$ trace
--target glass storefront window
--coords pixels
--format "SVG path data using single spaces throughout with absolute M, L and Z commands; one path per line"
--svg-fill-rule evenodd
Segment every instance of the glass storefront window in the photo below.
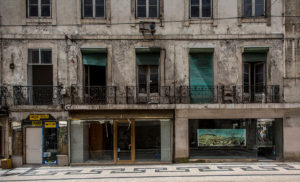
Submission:
M 172 158 L 171 153 L 171 124 L 170 120 L 165 120 L 136 120 L 135 125 L 135 141 L 136 161 L 147 161 L 151 162 L 160 161 L 171 161 Z
M 71 121 L 71 163 L 98 162 L 113 162 L 113 120 L 93 120 L 89 121 L 83 120 L 79 120 L 75 121 Z
M 198 159 L 200 158 L 207 159 L 211 158 L 216 159 L 224 159 L 228 158 L 233 159 L 239 159 L 243 158 L 252 159 L 275 159 L 282 158 L 282 119 L 201 119 L 197 120 L 189 120 L 189 155 L 191 159 Z

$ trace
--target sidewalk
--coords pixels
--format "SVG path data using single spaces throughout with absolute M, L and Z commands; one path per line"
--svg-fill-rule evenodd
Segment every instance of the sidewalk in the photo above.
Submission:
M 199 181 L 207 181 L 211 182 L 220 181 L 230 182 L 235 181 L 244 182 L 251 181 L 255 182 L 268 181 L 272 182 L 277 181 L 300 182 L 300 163 L 291 163 L 268 162 L 264 163 L 204 163 L 198 164 L 194 163 L 162 165 L 142 165 L 120 166 L 111 166 L 65 167 L 42 167 L 38 166 L 34 167 L 22 167 L 10 170 L 0 170 L 0 181 L 107 181 L 111 182 L 128 181 L 132 182 L 145 181 L 168 181 L 172 182 Z

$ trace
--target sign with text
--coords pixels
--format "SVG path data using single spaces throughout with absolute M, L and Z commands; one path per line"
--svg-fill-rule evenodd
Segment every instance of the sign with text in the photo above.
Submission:
M 49 119 L 49 115 L 30 115 L 29 119 L 30 117 L 30 120 L 38 121 L 37 120 L 45 119 Z
M 45 128 L 56 128 L 56 122 L 45 122 Z

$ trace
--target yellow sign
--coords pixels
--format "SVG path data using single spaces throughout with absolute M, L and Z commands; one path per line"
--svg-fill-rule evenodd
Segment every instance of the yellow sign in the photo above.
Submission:
M 56 128 L 56 122 L 45 122 L 45 128 Z
M 32 121 L 32 126 L 40 126 L 41 128 L 42 124 L 42 121 Z
M 35 121 L 43 119 L 49 119 L 49 115 L 30 115 L 30 120 L 35 120 Z

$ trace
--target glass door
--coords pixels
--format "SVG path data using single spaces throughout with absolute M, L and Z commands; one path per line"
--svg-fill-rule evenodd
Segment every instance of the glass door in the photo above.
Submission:
M 135 159 L 134 152 L 135 148 L 134 141 L 134 121 L 130 120 L 124 120 L 120 121 L 115 121 L 114 124 L 114 159 L 115 163 L 134 163 Z

